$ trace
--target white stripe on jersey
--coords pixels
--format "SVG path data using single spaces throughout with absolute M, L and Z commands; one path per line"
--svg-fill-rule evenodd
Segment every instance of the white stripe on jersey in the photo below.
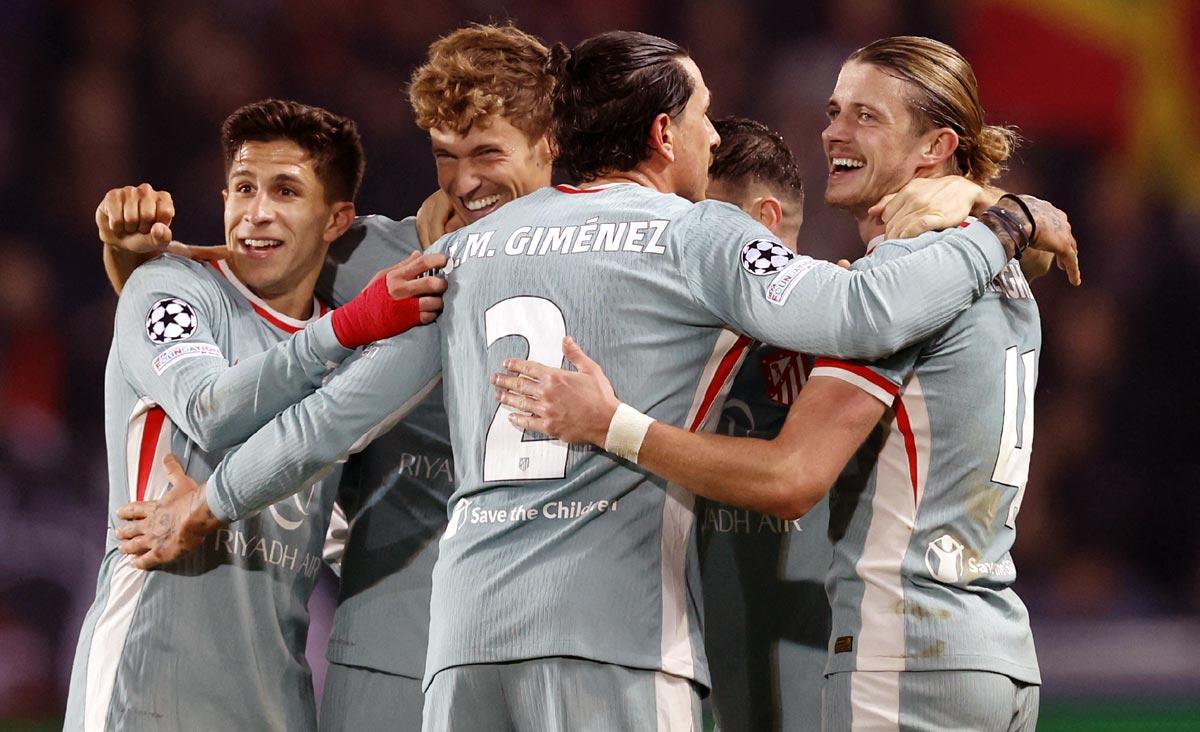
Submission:
M 904 671 L 907 652 L 905 626 L 906 611 L 901 571 L 911 541 L 918 506 L 928 475 L 930 441 L 929 418 L 921 385 L 914 372 L 896 401 L 896 407 L 887 437 L 878 459 L 871 518 L 856 571 L 865 584 L 859 612 L 862 626 L 856 644 L 856 669 L 874 671 Z M 916 486 L 913 482 L 907 440 L 913 440 L 916 457 Z M 903 419 L 895 414 L 902 411 L 906 415 L 909 429 L 903 429 Z
M 885 405 L 891 407 L 896 399 L 887 390 L 864 377 L 849 370 L 833 366 L 823 365 L 814 367 L 809 378 L 821 376 L 836 378 L 852 384 L 877 399 Z
M 88 653 L 84 710 L 84 732 L 102 732 L 106 727 L 119 663 L 147 573 L 132 566 L 132 557 L 123 554 L 116 562 L 108 579 L 108 593 L 105 605 L 94 626 Z M 157 405 L 144 397 L 137 402 L 128 422 L 127 437 L 127 490 L 131 501 L 137 498 L 138 469 L 142 461 L 141 449 L 148 415 Z M 169 449 L 172 422 L 164 417 L 156 438 L 150 435 L 153 455 L 146 485 L 145 498 L 158 498 L 165 492 L 168 481 L 162 461 Z
M 695 732 L 692 705 L 691 686 L 689 680 L 661 672 L 655 672 L 656 732 Z
M 900 672 L 872 672 L 851 672 L 850 680 L 851 686 L 850 692 L 851 728 L 857 732 L 899 732 L 900 690 Z
M 695 524 L 694 495 L 676 484 L 667 484 L 661 531 L 662 617 L 661 651 L 663 671 L 686 678 L 694 678 L 695 666 L 688 619 L 688 593 L 685 574 L 687 559 L 688 540 Z M 710 431 L 718 420 L 713 416 L 720 414 L 724 399 L 747 351 L 748 340 L 726 329 L 718 338 L 708 362 L 702 372 L 693 401 L 684 424 L 686 428 L 696 424 L 696 431 Z M 705 405 L 709 389 L 719 380 L 719 392 Z

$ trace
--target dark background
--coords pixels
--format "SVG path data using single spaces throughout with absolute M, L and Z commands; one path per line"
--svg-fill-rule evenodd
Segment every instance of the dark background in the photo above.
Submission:
M 668 14 L 650 0 L 382 3 L 363 0 L 181 2 L 5 1 L 0 10 L 0 366 L 0 719 L 52 720 L 61 713 L 79 626 L 93 593 L 104 541 L 106 497 L 102 378 L 115 301 L 103 275 L 92 213 L 107 188 L 145 181 L 173 193 L 178 212 L 173 232 L 184 241 L 213 244 L 222 240 L 218 124 L 235 106 L 271 95 L 294 98 L 355 117 L 364 133 L 369 165 L 358 211 L 407 216 L 436 185 L 427 136 L 414 126 L 404 87 L 431 40 L 469 21 L 512 20 L 544 39 L 574 42 L 601 30 L 645 29 L 687 45 L 714 93 L 713 116 L 735 113 L 758 118 L 784 133 L 800 161 L 810 192 L 800 246 L 817 257 L 854 257 L 862 251 L 849 217 L 822 206 L 825 164 L 818 136 L 840 62 L 854 49 L 883 36 L 907 33 L 933 36 L 957 46 L 977 69 L 989 122 L 1018 124 L 1027 140 L 1001 184 L 1050 199 L 1070 213 L 1081 248 L 1085 287 L 1072 291 L 1057 272 L 1035 284 L 1045 331 L 1032 473 L 1020 520 L 1017 589 L 1030 607 L 1045 675 L 1044 720 L 1078 700 L 1136 701 L 1139 714 L 1200 698 L 1200 553 L 1195 529 L 1200 513 L 1196 380 L 1200 193 L 1200 2 L 1104 0 L 844 2 L 684 1 Z M 331 597 L 327 585 L 314 601 L 313 667 L 319 677 Z

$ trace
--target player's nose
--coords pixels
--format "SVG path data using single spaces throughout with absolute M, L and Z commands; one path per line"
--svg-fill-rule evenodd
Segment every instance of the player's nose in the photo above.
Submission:
M 274 214 L 269 197 L 264 192 L 260 190 L 251 202 L 247 209 L 246 216 L 247 221 L 256 224 L 265 223 L 272 220 Z

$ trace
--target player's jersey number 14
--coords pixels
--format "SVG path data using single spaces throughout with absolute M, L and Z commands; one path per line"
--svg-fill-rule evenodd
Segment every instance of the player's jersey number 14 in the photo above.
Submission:
M 484 450 L 483 478 L 485 482 L 520 480 L 557 479 L 565 477 L 568 452 L 568 443 L 543 436 L 527 440 L 526 431 L 512 425 L 507 416 L 515 410 L 500 404 L 488 428 Z M 528 342 L 528 359 L 552 367 L 561 368 L 563 364 L 562 342 L 567 333 L 563 312 L 553 301 L 533 296 L 517 296 L 500 301 L 485 311 L 485 335 L 487 348 L 506 336 L 520 336 Z

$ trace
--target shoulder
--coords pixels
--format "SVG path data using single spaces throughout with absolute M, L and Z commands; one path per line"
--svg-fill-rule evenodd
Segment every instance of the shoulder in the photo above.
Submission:
M 411 252 L 420 250 L 420 243 L 416 227 L 416 218 L 411 216 L 398 221 L 382 215 L 368 215 L 357 217 L 346 232 L 330 246 L 329 257 L 338 260 L 344 260 L 360 248 L 375 249 L 381 254 L 392 255 L 397 262 Z
M 166 294 L 219 296 L 221 291 L 218 275 L 212 265 L 169 254 L 164 254 L 138 267 L 130 277 L 122 291 L 119 302 L 125 302 L 158 294 Z

